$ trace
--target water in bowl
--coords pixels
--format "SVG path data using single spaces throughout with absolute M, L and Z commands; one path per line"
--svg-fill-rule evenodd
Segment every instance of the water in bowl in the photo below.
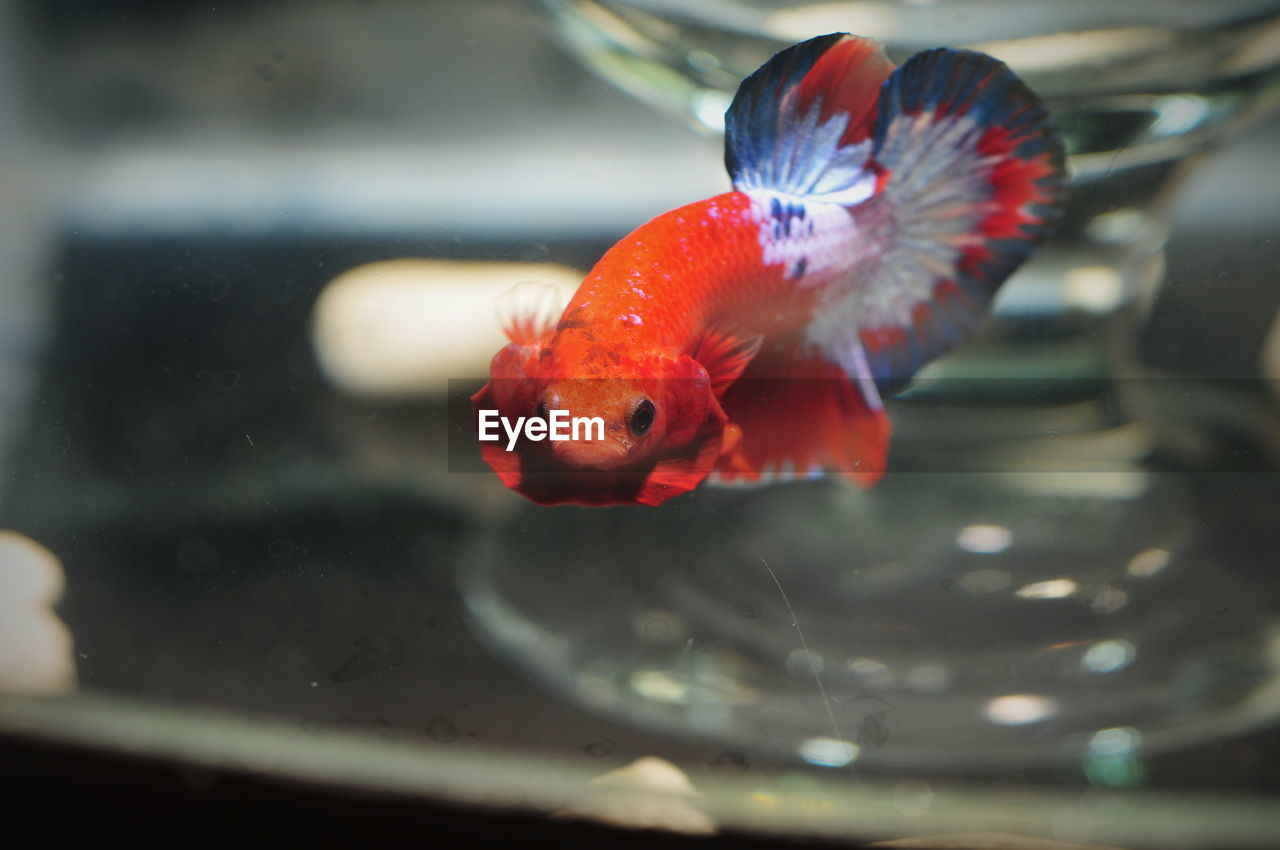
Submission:
M 844 2 L 543 0 L 558 34 L 586 65 L 632 94 L 714 133 L 737 82 L 782 46 L 840 29 L 883 39 L 894 61 L 938 45 L 973 47 L 1003 58 L 1048 100 L 1069 147 L 1073 191 L 1063 226 L 1005 288 L 983 333 L 933 366 L 890 407 L 896 428 L 889 476 L 869 492 L 833 480 L 751 491 L 700 491 L 656 510 L 519 507 L 477 532 L 462 578 L 469 603 L 488 637 L 523 665 L 586 705 L 680 734 L 819 764 L 951 768 L 1073 760 L 1104 784 L 1140 782 L 1142 755 L 1256 725 L 1280 711 L 1280 626 L 1257 549 L 1238 545 L 1270 527 L 1247 507 L 1267 500 L 1273 476 L 1178 473 L 1151 463 L 1155 430 L 1138 414 L 1146 380 L 1134 353 L 1141 316 L 1161 277 L 1164 223 L 1175 184 L 1224 131 L 1264 111 L 1275 100 L 1280 16 L 1268 2 Z

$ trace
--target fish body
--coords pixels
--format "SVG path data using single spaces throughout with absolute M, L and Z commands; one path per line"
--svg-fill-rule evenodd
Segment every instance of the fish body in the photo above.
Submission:
M 473 399 L 475 410 L 545 419 L 554 409 L 600 420 L 599 432 L 576 439 L 481 443 L 483 457 L 507 485 L 541 504 L 658 504 L 710 478 L 721 484 L 752 484 L 835 471 L 868 486 L 884 472 L 891 427 L 880 398 L 908 381 L 923 363 L 957 343 L 979 322 L 999 285 L 1047 233 L 1060 211 L 1063 191 L 1063 146 L 1038 100 L 1004 65 L 980 53 L 942 49 L 919 54 L 896 70 L 874 41 L 833 33 L 783 50 L 743 83 L 726 117 L 726 161 L 735 190 L 658 215 L 606 251 L 562 313 L 513 312 L 505 326 L 511 343 L 493 358 L 489 383 Z
M 806 207 L 797 203 L 790 218 L 778 212 L 792 201 L 773 193 L 732 191 L 667 212 L 642 226 L 609 250 L 584 281 L 553 330 L 549 360 L 577 378 L 612 378 L 618 359 L 643 351 L 684 352 L 700 340 L 708 328 L 725 328 L 746 339 L 800 332 L 811 323 L 824 286 L 850 271 L 860 258 L 846 246 L 856 244 L 857 220 L 838 207 Z M 876 241 L 864 240 L 863 247 L 874 251 Z

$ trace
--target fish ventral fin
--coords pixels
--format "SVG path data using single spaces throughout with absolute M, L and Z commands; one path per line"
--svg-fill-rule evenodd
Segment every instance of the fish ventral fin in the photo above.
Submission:
M 496 306 L 499 324 L 509 340 L 520 345 L 532 345 L 551 331 L 559 319 L 567 300 L 564 293 L 554 285 L 536 281 L 523 281 L 514 285 L 498 298 Z
M 876 193 L 879 177 L 868 165 L 874 127 L 877 92 L 894 67 L 877 41 L 834 32 L 785 48 L 742 82 L 727 112 L 725 162 L 735 188 L 741 191 L 761 190 L 847 205 L 859 203 Z
M 829 328 L 816 331 L 831 352 L 848 345 L 849 331 L 856 331 L 878 386 L 885 394 L 901 388 L 926 362 L 951 348 L 979 324 L 1000 286 L 1060 219 L 1065 193 L 1064 147 L 1041 100 L 1002 62 L 978 52 L 942 48 L 916 54 L 886 80 L 878 105 L 873 156 L 876 167 L 886 175 L 883 192 L 853 215 L 864 233 L 883 240 L 884 250 L 878 265 L 860 270 L 855 286 L 825 313 Z
M 709 482 L 722 486 L 748 486 L 819 477 L 832 470 L 865 487 L 875 483 L 883 473 L 887 458 L 891 426 L 873 383 L 851 377 L 849 368 L 829 359 L 823 352 L 793 337 L 769 340 L 725 394 L 721 404 L 730 421 L 742 431 L 739 441 L 719 459 Z

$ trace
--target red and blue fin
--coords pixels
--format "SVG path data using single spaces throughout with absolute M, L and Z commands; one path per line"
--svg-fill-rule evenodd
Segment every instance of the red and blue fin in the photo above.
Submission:
M 819 477 L 826 471 L 835 471 L 863 486 L 871 486 L 882 476 L 887 458 L 891 426 L 873 382 L 850 379 L 848 370 L 816 349 L 792 338 L 768 341 L 721 400 L 729 421 L 740 429 L 741 437 L 719 460 L 709 482 L 729 486 L 747 486 Z
M 764 190 L 844 204 L 859 203 L 876 192 L 878 175 L 867 168 L 876 116 L 877 93 L 894 68 L 877 41 L 836 32 L 805 41 L 782 51 L 743 81 L 726 115 L 726 167 L 738 191 Z
M 858 281 L 832 310 L 852 323 L 881 392 L 890 393 L 908 381 L 924 363 L 949 349 L 978 325 L 1000 286 L 1057 223 L 1066 191 L 1063 145 L 1043 104 L 1007 66 L 984 53 L 938 48 L 915 55 L 888 78 L 881 93 L 875 127 L 873 158 L 888 179 L 874 201 L 852 210 L 862 232 L 885 241 L 881 262 L 859 273 Z M 831 351 L 850 343 L 833 333 L 823 343 Z

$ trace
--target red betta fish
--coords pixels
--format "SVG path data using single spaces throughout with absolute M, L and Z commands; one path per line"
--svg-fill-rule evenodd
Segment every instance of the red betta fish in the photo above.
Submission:
M 478 420 L 541 421 L 535 429 L 481 442 L 482 456 L 506 485 L 540 504 L 657 505 L 712 478 L 719 483 L 748 484 L 838 471 L 865 486 L 875 482 L 884 470 L 891 427 L 880 400 L 977 326 L 997 290 L 1059 217 L 1065 188 L 1062 144 L 1040 100 L 1002 63 L 981 53 L 946 48 L 920 52 L 896 70 L 876 41 L 831 33 L 782 50 L 742 83 L 726 115 L 726 162 L 734 190 L 660 215 L 621 240 L 594 267 L 561 315 L 516 314 L 505 322 L 510 343 L 492 359 L 490 382 L 472 398 Z M 597 421 L 572 439 L 540 439 L 555 411 Z

